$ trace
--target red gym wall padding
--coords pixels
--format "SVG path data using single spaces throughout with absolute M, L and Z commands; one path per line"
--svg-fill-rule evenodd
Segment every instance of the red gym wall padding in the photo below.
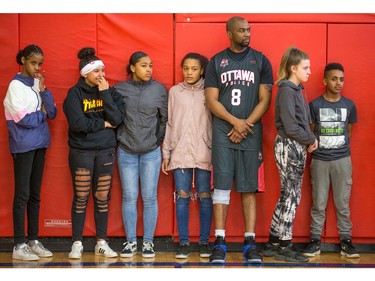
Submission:
M 329 24 L 328 29 L 327 61 L 341 61 L 345 67 L 345 82 L 343 93 L 356 102 L 359 122 L 353 129 L 353 135 L 351 140 L 353 171 L 353 181 L 351 202 L 351 216 L 353 224 L 353 237 L 366 241 L 369 237 L 373 242 L 375 235 L 374 219 L 370 214 L 374 212 L 375 192 L 373 184 L 375 178 L 374 174 L 375 114 L 375 101 L 372 97 L 375 87 L 375 81 L 372 77 L 371 73 L 375 62 L 375 55 L 374 51 L 375 43 L 375 24 Z M 335 222 L 336 218 L 332 200 L 327 212 L 326 233 L 327 239 L 334 240 L 337 235 L 337 230 Z
M 149 54 L 154 64 L 154 77 L 168 88 L 182 80 L 180 65 L 182 57 L 188 52 L 199 52 L 209 58 L 230 44 L 225 31 L 225 20 L 234 15 L 224 14 L 0 14 L 1 63 L 0 94 L 3 101 L 10 80 L 19 69 L 15 61 L 16 52 L 31 42 L 41 46 L 45 55 L 46 85 L 53 93 L 59 112 L 57 118 L 50 122 L 52 144 L 48 151 L 43 182 L 40 221 L 40 236 L 54 237 L 71 235 L 70 216 L 72 188 L 68 164 L 67 125 L 62 109 L 62 103 L 68 90 L 79 78 L 77 52 L 82 47 L 93 46 L 106 66 L 106 75 L 111 85 L 128 78 L 124 70 L 133 51 L 141 50 Z M 375 15 L 369 14 L 240 14 L 250 21 L 252 33 L 251 46 L 265 53 L 272 63 L 275 78 L 281 57 L 286 48 L 292 45 L 304 50 L 310 55 L 312 71 L 309 81 L 305 84 L 307 100 L 311 100 L 324 92 L 322 81 L 324 67 L 327 62 L 338 61 L 344 65 L 346 77 L 343 93 L 357 103 L 359 122 L 354 128 L 352 142 L 353 182 L 351 204 L 351 216 L 353 223 L 353 241 L 358 242 L 375 242 L 375 228 L 372 217 L 375 192 L 372 186 L 373 177 L 372 167 L 374 136 L 374 101 L 371 97 L 375 82 L 370 76 L 370 70 L 375 60 L 373 50 L 375 46 Z M 273 122 L 274 116 L 274 99 L 277 89 L 275 85 L 271 107 L 263 119 L 266 192 L 258 195 L 256 233 L 259 241 L 266 241 L 273 210 L 279 195 L 279 177 L 273 156 L 273 143 L 276 133 Z M 13 164 L 8 147 L 8 134 L 2 105 L 0 111 L 2 121 L 0 125 L 1 163 L 0 237 L 12 237 Z M 161 173 L 158 190 L 159 212 L 156 236 L 178 237 L 173 196 L 173 177 L 171 172 L 168 177 Z M 309 234 L 311 195 L 308 166 L 311 159 L 309 157 L 304 179 L 301 204 L 298 209 L 294 229 L 295 241 L 307 241 Z M 108 236 L 125 236 L 121 212 L 121 188 L 118 173 L 116 170 L 111 194 Z M 227 222 L 227 234 L 229 241 L 242 241 L 243 223 L 240 196 L 233 191 Z M 323 236 L 324 241 L 337 241 L 336 215 L 331 198 L 327 208 L 327 219 Z M 191 205 L 190 234 L 193 242 L 199 239 L 199 222 L 198 201 L 193 201 Z M 86 220 L 84 235 L 95 236 L 92 199 L 90 199 Z M 143 233 L 142 204 L 139 200 L 139 225 L 137 232 L 140 237 Z

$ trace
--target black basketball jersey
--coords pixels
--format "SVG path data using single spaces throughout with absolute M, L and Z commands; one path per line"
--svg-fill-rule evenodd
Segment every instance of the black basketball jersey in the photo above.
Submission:
M 228 48 L 217 54 L 209 61 L 211 65 L 207 67 L 206 82 L 206 87 L 213 87 L 214 83 L 216 88 L 219 88 L 219 100 L 229 113 L 241 119 L 247 119 L 255 107 L 259 102 L 259 88 L 261 77 L 263 54 L 251 48 L 247 49 L 239 60 L 238 55 L 234 53 Z M 262 125 L 261 121 L 257 122 L 252 129 L 255 135 L 249 135 L 238 144 L 231 142 L 227 135 L 233 126 L 228 122 L 213 115 L 213 135 L 212 137 L 213 145 L 223 146 L 243 150 L 254 150 L 258 151 L 261 147 L 262 137 Z M 208 81 L 212 75 L 215 71 L 216 81 Z M 210 73 L 207 71 L 213 71 Z

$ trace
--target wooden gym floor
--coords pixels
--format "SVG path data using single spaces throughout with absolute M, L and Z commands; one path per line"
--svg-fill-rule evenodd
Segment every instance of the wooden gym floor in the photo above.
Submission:
M 350 259 L 342 256 L 338 253 L 323 253 L 312 258 L 307 263 L 293 263 L 280 261 L 276 260 L 272 257 L 263 257 L 263 264 L 250 264 L 242 260 L 242 253 L 238 252 L 228 252 L 225 265 L 215 264 L 210 264 L 208 258 L 201 258 L 198 252 L 192 252 L 190 256 L 186 259 L 176 259 L 173 252 L 156 252 L 156 258 L 143 258 L 139 252 L 133 258 L 124 258 L 120 257 L 114 258 L 107 258 L 95 255 L 94 252 L 84 252 L 82 258 L 77 260 L 68 258 L 68 252 L 54 252 L 54 256 L 50 258 L 42 258 L 38 261 L 31 261 L 27 262 L 12 259 L 12 252 L 2 252 L 0 255 L 0 268 L 242 268 L 246 267 L 269 268 L 289 268 L 293 267 L 298 268 L 375 268 L 375 254 L 371 253 L 362 253 L 360 258 Z
M 214 275 L 222 280 L 230 279 L 237 275 L 241 276 L 242 272 L 251 270 L 250 276 L 258 276 L 262 279 L 268 276 L 274 279 L 275 274 L 280 280 L 280 274 L 287 274 L 288 281 L 301 279 L 300 271 L 303 275 L 303 280 L 314 280 L 319 279 L 323 280 L 334 279 L 331 281 L 342 280 L 375 280 L 375 258 L 374 245 L 365 245 L 357 244 L 356 248 L 360 254 L 360 258 L 351 259 L 341 256 L 336 245 L 330 244 L 322 245 L 322 253 L 305 263 L 294 263 L 278 261 L 271 257 L 263 257 L 263 264 L 250 264 L 242 260 L 241 243 L 229 243 L 226 263 L 222 265 L 218 264 L 210 264 L 208 258 L 200 258 L 196 245 L 192 244 L 192 252 L 187 259 L 178 259 L 174 258 L 177 243 L 170 243 L 164 244 L 155 242 L 156 258 L 142 258 L 140 251 L 132 258 L 107 258 L 95 255 L 93 251 L 95 242 L 89 243 L 84 241 L 84 252 L 81 259 L 77 260 L 69 259 L 70 242 L 61 247 L 51 243 L 43 241 L 44 245 L 53 251 L 54 256 L 50 258 L 42 258 L 38 261 L 30 262 L 12 260 L 11 246 L 8 242 L 7 249 L 0 241 L 0 280 L 21 280 L 15 276 L 25 275 L 30 281 L 33 277 L 37 280 L 47 280 L 31 273 L 38 272 L 55 277 L 59 280 L 79 280 L 74 278 L 79 275 L 81 279 L 99 280 L 106 279 L 109 275 L 113 275 L 126 278 L 127 274 L 154 277 L 159 280 L 171 280 L 187 278 L 191 280 L 195 273 L 199 279 L 204 274 Z M 122 247 L 122 240 L 110 241 L 110 246 L 120 254 Z M 317 278 L 317 274 L 324 274 L 321 278 Z M 258 248 L 261 249 L 263 243 L 259 243 Z M 189 269 L 183 271 L 173 269 Z M 333 274 L 328 278 L 327 273 Z M 138 280 L 145 280 L 149 279 L 141 278 Z M 129 269 L 125 271 L 118 269 Z M 138 269 L 149 269 L 144 271 Z M 302 247 L 306 245 L 298 245 Z

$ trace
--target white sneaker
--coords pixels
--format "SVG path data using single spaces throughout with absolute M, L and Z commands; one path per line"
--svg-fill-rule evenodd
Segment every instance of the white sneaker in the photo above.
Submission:
M 51 257 L 53 256 L 52 252 L 45 248 L 42 243 L 37 240 L 33 240 L 35 241 L 29 241 L 28 245 L 33 252 L 40 257 Z
M 14 259 L 28 261 L 35 261 L 40 259 L 37 255 L 33 253 L 33 252 L 27 244 L 22 244 L 24 245 L 20 246 L 17 250 L 16 245 L 13 249 L 13 251 L 12 258 Z
M 83 251 L 83 246 L 81 241 L 75 241 L 72 246 L 71 248 L 71 252 L 69 254 L 69 258 L 72 259 L 80 259 L 82 255 Z
M 118 255 L 118 254 L 110 248 L 107 242 L 105 241 L 100 241 L 99 243 L 98 241 L 95 247 L 95 255 L 101 255 L 110 258 L 119 256 Z

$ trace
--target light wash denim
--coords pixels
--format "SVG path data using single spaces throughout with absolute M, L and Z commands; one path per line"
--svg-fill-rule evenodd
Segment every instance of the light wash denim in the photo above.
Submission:
M 193 173 L 194 171 L 194 176 L 197 195 L 197 198 L 199 202 L 200 212 L 200 243 L 208 243 L 212 218 L 212 197 L 203 198 L 199 197 L 199 193 L 207 192 L 210 193 L 210 186 L 211 172 L 209 171 L 196 168 L 194 169 L 190 168 L 188 169 L 177 169 L 173 170 L 176 189 L 176 213 L 179 236 L 180 243 L 189 243 L 189 207 L 191 199 L 196 197 L 192 193 Z M 185 198 L 177 195 L 180 190 L 190 193 L 189 197 Z
M 159 146 L 157 149 L 143 154 L 135 154 L 129 153 L 118 147 L 118 165 L 122 188 L 122 213 L 124 226 L 128 242 L 136 242 L 137 238 L 136 234 L 138 213 L 137 212 L 137 203 L 139 191 L 139 182 L 143 204 L 143 220 L 144 230 L 143 241 L 153 242 L 158 213 L 157 190 L 161 164 L 161 150 Z

